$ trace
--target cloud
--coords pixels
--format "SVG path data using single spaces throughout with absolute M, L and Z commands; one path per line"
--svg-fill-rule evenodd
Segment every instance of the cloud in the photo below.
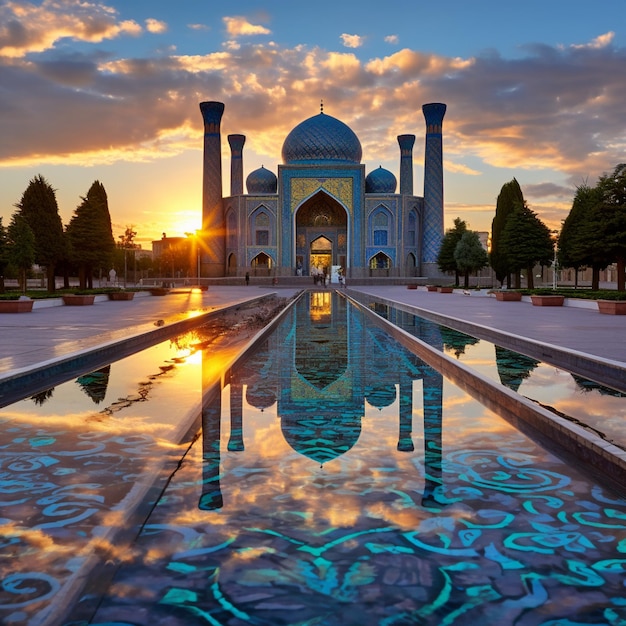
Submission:
M 363 38 L 358 35 L 352 35 L 343 33 L 340 38 L 344 46 L 350 48 L 360 48 L 363 44 Z
M 43 0 L 40 5 L 9 0 L 0 7 L 0 57 L 20 58 L 30 53 L 42 52 L 51 48 L 61 39 L 67 38 L 77 41 L 95 43 L 125 35 L 138 36 L 142 31 L 141 26 L 132 20 L 118 20 L 115 11 L 105 5 L 74 0 Z
M 392 34 L 394 35 L 389 35 L 384 37 L 384 40 L 386 43 L 395 44 L 399 43 L 399 39 L 398 35 Z
M 192 24 L 188 24 L 187 27 L 192 30 L 203 31 L 207 31 L 211 29 L 208 25 L 200 23 L 194 23 Z
M 231 17 L 224 17 L 223 21 L 226 27 L 226 31 L 230 37 L 265 35 L 271 34 L 270 30 L 262 26 L 250 23 L 244 16 L 233 16 Z
M 597 37 L 590 42 L 585 44 L 576 44 L 572 45 L 572 48 L 577 49 L 602 49 L 608 47 L 612 42 L 614 38 L 615 34 L 612 30 L 606 33 Z
M 153 58 L 114 57 L 95 48 L 90 52 L 47 50 L 45 54 L 35 54 L 43 14 L 30 4 L 23 9 L 39 20 L 26 20 L 11 2 L 11 13 L 28 25 L 28 36 L 14 35 L 11 46 L 21 54 L 0 59 L 0 137 L 0 166 L 49 163 L 106 163 L 164 158 L 200 147 L 201 138 L 200 100 L 225 101 L 224 132 L 244 133 L 249 137 L 245 147 L 267 162 L 278 162 L 283 139 L 296 124 L 318 112 L 321 98 L 326 112 L 347 122 L 360 137 L 366 163 L 397 160 L 397 134 L 412 133 L 423 137 L 424 125 L 421 102 L 446 102 L 449 108 L 444 121 L 444 147 L 448 174 L 476 179 L 484 169 L 535 170 L 562 177 L 553 187 L 534 180 L 528 194 L 537 199 L 566 197 L 585 178 L 591 182 L 623 159 L 626 137 L 623 116 L 626 87 L 622 77 L 626 50 L 613 46 L 533 46 L 511 61 L 491 52 L 468 58 L 447 57 L 407 48 L 377 58 L 359 58 L 357 51 L 345 52 L 305 46 L 284 47 L 275 43 L 243 45 L 236 37 L 256 28 L 244 19 L 228 22 L 229 38 L 220 51 L 195 55 L 164 54 Z M 119 25 L 115 14 L 97 5 L 82 4 L 110 28 L 90 31 L 95 42 Z M 75 9 L 72 24 L 83 24 Z M 53 3 L 43 2 L 42 7 L 50 11 Z
M 167 25 L 165 22 L 157 20 L 153 18 L 149 18 L 145 20 L 146 28 L 150 33 L 157 34 L 163 33 L 167 31 Z

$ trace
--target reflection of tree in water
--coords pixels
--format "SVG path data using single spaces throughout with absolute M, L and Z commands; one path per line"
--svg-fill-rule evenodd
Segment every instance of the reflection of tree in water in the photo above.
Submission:
M 30 398 L 35 404 L 40 406 L 44 404 L 48 400 L 52 397 L 54 391 L 54 387 L 49 389 L 42 391 L 34 395 Z
M 615 397 L 626 397 L 626 394 L 600 384 L 589 380 L 575 374 L 571 374 L 578 388 L 585 393 L 593 391 L 597 391 L 602 395 L 607 395 Z
M 518 390 L 522 382 L 529 377 L 532 372 L 538 365 L 540 361 L 533 359 L 529 357 L 501 347 L 495 346 L 496 361 L 497 369 L 501 383 L 514 391 Z
M 92 399 L 95 404 L 98 404 L 103 401 L 106 395 L 110 374 L 111 365 L 108 365 L 98 370 L 79 377 L 76 381 L 85 393 Z
M 471 346 L 479 343 L 479 339 L 470 336 L 462 332 L 444 326 L 440 326 L 440 332 L 441 338 L 443 341 L 444 349 L 453 351 L 457 358 L 464 353 L 467 346 Z

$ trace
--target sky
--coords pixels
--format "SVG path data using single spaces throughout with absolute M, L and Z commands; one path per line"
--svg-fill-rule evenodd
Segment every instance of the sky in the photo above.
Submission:
M 213 0 L 44 0 L 37 2 L 0 0 L 0 215 L 6 227 L 29 181 L 42 174 L 55 190 L 64 225 L 96 179 L 106 188 L 115 238 L 131 225 L 144 249 L 163 234 L 180 237 L 201 227 L 203 125 L 198 103 L 213 99 L 226 104 L 222 124 L 224 193 L 229 195 L 230 163 L 227 134 L 245 134 L 244 177 L 262 165 L 277 173 L 284 138 L 300 122 L 323 111 L 349 125 L 361 141 L 366 174 L 381 165 L 399 176 L 398 134 L 414 134 L 414 193 L 422 196 L 425 124 L 421 108 L 425 102 L 447 103 L 443 127 L 445 228 L 460 216 L 472 230 L 489 231 L 501 185 L 516 177 L 530 206 L 549 227 L 558 229 L 569 210 L 578 185 L 592 183 L 626 159 L 626 2 L 619 0 L 532 0 L 511 3 L 500 0 L 449 0 L 444 3 L 420 0 L 230 0 L 221 3 Z

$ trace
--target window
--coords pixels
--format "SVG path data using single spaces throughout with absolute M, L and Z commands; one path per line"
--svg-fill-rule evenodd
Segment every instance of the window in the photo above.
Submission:
M 260 246 L 269 246 L 269 230 L 263 230 L 257 229 L 255 233 L 255 245 Z

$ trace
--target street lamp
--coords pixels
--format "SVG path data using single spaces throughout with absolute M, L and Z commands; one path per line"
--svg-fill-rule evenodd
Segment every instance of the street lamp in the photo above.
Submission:
M 553 246 L 554 250 L 553 267 L 553 285 L 552 287 L 555 291 L 557 287 L 557 260 L 558 238 L 559 232 L 560 231 L 556 230 L 551 231 L 553 238 Z

